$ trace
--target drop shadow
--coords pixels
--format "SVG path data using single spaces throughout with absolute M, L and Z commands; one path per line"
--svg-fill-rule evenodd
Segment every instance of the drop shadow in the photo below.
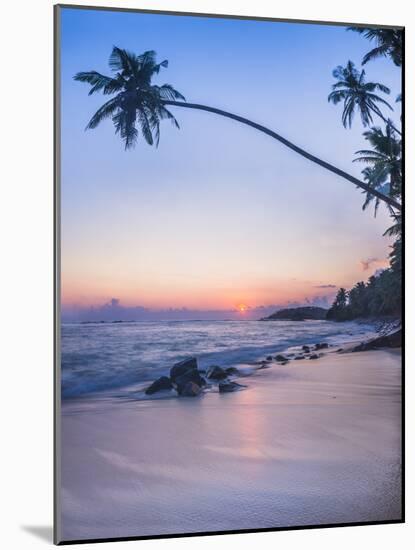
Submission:
M 32 526 L 22 525 L 21 529 L 34 536 L 46 542 L 53 544 L 53 526 L 44 526 L 30 525 Z

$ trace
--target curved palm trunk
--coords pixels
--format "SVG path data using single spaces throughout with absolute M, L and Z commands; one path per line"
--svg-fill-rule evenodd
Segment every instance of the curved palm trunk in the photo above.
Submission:
M 339 176 L 344 178 L 365 191 L 373 195 L 398 210 L 402 209 L 401 204 L 393 199 L 374 189 L 360 180 L 311 154 L 269 129 L 248 119 L 216 108 L 198 104 L 184 102 L 165 100 L 162 104 L 211 112 L 240 122 L 256 129 L 264 133 L 277 140 L 292 150 L 311 161 Z

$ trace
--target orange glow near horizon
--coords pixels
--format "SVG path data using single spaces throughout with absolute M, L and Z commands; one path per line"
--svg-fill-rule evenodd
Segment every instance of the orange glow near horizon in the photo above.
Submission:
M 119 300 L 120 305 L 127 307 L 141 306 L 152 310 L 177 309 L 184 308 L 194 310 L 236 311 L 242 316 L 247 315 L 251 310 L 261 306 L 280 305 L 288 305 L 292 303 L 304 303 L 307 299 L 311 299 L 331 293 L 335 293 L 336 288 L 317 288 L 317 284 L 310 281 L 290 280 L 280 280 L 273 283 L 263 284 L 242 287 L 242 281 L 236 288 L 232 288 L 228 285 L 213 285 L 205 289 L 177 284 L 166 285 L 156 284 L 155 280 L 152 286 L 147 280 L 141 284 L 112 284 L 102 281 L 98 287 L 95 280 L 90 282 L 86 279 L 82 280 L 82 285 L 68 280 L 63 279 L 61 300 L 64 307 L 76 306 L 81 307 L 98 307 L 107 303 L 113 298 Z M 245 297 L 244 302 L 240 301 L 241 294 Z
M 183 252 L 173 253 L 174 243 L 169 248 L 164 243 L 161 252 L 157 246 L 150 246 L 147 252 L 151 257 L 144 254 L 131 255 L 123 247 L 109 256 L 104 249 L 91 256 L 83 249 L 71 250 L 62 257 L 62 306 L 99 307 L 115 298 L 125 307 L 141 306 L 151 310 L 177 309 L 237 311 L 241 316 L 248 315 L 251 310 L 261 306 L 303 304 L 323 296 L 332 296 L 340 286 L 349 288 L 360 280 L 366 280 L 379 268 L 387 265 L 388 261 L 382 253 L 361 254 L 357 257 L 354 249 L 348 249 L 333 266 L 333 257 L 324 251 L 304 249 L 302 253 L 287 251 L 280 256 L 263 255 L 257 260 L 248 262 L 244 258 L 248 245 L 244 243 L 244 252 L 233 249 L 232 254 L 220 255 L 214 250 L 192 247 L 192 261 L 183 268 Z M 243 269 L 237 271 L 234 264 L 243 264 Z M 339 247 L 340 239 L 336 239 L 335 247 Z M 255 257 L 254 251 L 250 251 L 249 256 Z M 382 241 L 382 248 L 388 244 Z
M 270 273 L 265 275 L 261 264 L 257 263 L 249 266 L 249 273 L 235 277 L 232 270 L 221 272 L 206 265 L 197 268 L 193 265 L 185 273 L 176 265 L 170 266 L 170 272 L 161 269 L 157 272 L 154 267 L 143 269 L 139 266 L 133 264 L 131 270 L 117 271 L 110 262 L 106 265 L 102 260 L 99 277 L 96 276 L 95 266 L 66 263 L 62 276 L 62 293 L 61 298 L 63 307 L 99 307 L 116 298 L 123 307 L 144 307 L 151 310 L 178 309 L 184 308 L 192 310 L 209 311 L 237 311 L 242 317 L 250 314 L 251 310 L 262 306 L 303 304 L 323 296 L 328 297 L 330 301 L 340 286 L 349 288 L 359 280 L 365 280 L 387 261 L 376 258 L 369 258 L 364 262 L 341 261 L 331 272 L 330 278 L 321 272 L 321 267 L 312 273 L 313 263 L 303 278 L 299 266 L 291 276 L 280 276 L 281 272 L 288 271 L 288 266 L 283 266 L 281 259 L 278 266 L 270 265 Z

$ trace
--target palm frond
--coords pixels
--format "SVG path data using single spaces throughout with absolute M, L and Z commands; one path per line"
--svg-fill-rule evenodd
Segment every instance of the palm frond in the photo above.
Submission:
M 135 126 L 136 118 L 135 111 L 129 111 L 122 109 L 115 113 L 112 119 L 114 124 L 116 133 L 119 133 L 124 143 L 126 150 L 133 147 L 136 141 L 138 136 L 138 132 Z
M 345 91 L 343 90 L 335 90 L 328 95 L 328 102 L 332 102 L 335 105 L 344 100 L 346 96 L 345 95 Z
M 174 126 L 178 129 L 181 129 L 177 120 L 174 116 L 166 107 L 163 106 L 158 109 L 158 113 L 160 117 L 160 119 L 167 119 L 171 121 Z
M 362 63 L 362 65 L 364 65 L 368 62 L 379 57 L 385 57 L 387 56 L 389 51 L 389 47 L 385 44 L 381 45 L 381 46 L 374 48 L 367 53 L 363 58 Z
M 380 97 L 375 94 L 371 93 L 367 93 L 367 99 L 368 99 L 373 103 L 371 104 L 380 103 L 387 106 L 389 109 L 393 111 L 393 109 L 392 107 L 387 101 Z
M 398 222 L 387 229 L 383 234 L 383 236 L 388 236 L 392 237 L 401 235 L 402 233 L 402 223 L 400 222 Z
M 119 80 L 103 75 L 96 71 L 91 71 L 87 72 L 80 72 L 76 74 L 73 78 L 77 81 L 89 83 L 91 86 L 89 93 L 91 96 L 95 91 L 103 90 L 104 94 L 109 94 L 122 89 L 123 83 Z
M 150 124 L 146 112 L 143 110 L 138 113 L 138 115 L 142 134 L 145 140 L 149 145 L 153 145 L 154 142 Z
M 101 106 L 92 117 L 87 125 L 85 129 L 94 129 L 105 119 L 112 116 L 116 110 L 119 106 L 118 99 L 117 97 L 111 99 Z
M 121 49 L 115 46 L 114 46 L 109 59 L 109 65 L 112 70 L 116 72 L 119 71 L 125 74 L 132 74 L 136 72 L 138 67 L 137 58 L 134 54 L 124 49 Z
M 390 94 L 390 88 L 380 83 L 373 83 L 371 82 L 366 84 L 366 89 L 367 89 L 372 92 L 373 91 L 378 90 L 388 95 Z
M 164 84 L 158 88 L 160 96 L 162 99 L 171 100 L 179 100 L 186 101 L 185 97 L 179 92 L 173 88 L 170 84 Z
M 136 60 L 140 66 L 147 65 L 149 64 L 156 65 L 156 52 L 153 50 L 149 50 L 135 57 Z
M 353 102 L 349 99 L 350 100 L 346 100 L 345 105 L 342 116 L 342 122 L 344 127 L 347 128 L 347 126 L 351 127 L 354 116 L 354 106 Z
M 168 60 L 163 60 L 161 63 L 157 64 L 155 64 L 154 69 L 154 73 L 157 74 L 159 73 L 161 67 L 166 68 L 168 67 Z
M 353 162 L 361 162 L 370 163 L 383 160 L 383 156 L 373 153 L 374 154 L 369 154 L 369 152 L 359 151 L 358 151 L 354 154 L 360 154 L 364 155 L 357 158 L 353 159 Z
M 145 111 L 153 137 L 156 147 L 158 147 L 160 139 L 160 118 L 158 112 L 154 109 L 145 109 Z

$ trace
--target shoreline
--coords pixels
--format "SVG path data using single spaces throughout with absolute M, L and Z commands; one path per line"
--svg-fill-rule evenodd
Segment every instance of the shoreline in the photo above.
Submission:
M 401 368 L 400 349 L 350 353 L 328 353 L 317 361 L 300 360 L 258 371 L 250 380 L 246 390 L 230 394 L 209 393 L 196 398 L 129 400 L 112 398 L 67 401 L 62 406 L 62 536 L 63 540 L 121 536 L 136 536 L 236 529 L 394 520 L 401 519 Z
M 333 352 L 340 348 L 344 349 L 371 339 L 385 331 L 385 323 L 377 324 L 373 321 L 361 320 L 357 322 L 348 321 L 344 327 L 344 334 L 339 338 L 321 333 L 310 332 L 310 328 L 315 321 L 308 321 L 301 323 L 293 321 L 293 326 L 305 324 L 304 335 L 295 342 L 285 346 L 268 344 L 257 350 L 241 347 L 239 353 L 237 349 L 229 349 L 222 358 L 222 351 L 201 356 L 194 350 L 195 354 L 191 355 L 192 350 L 182 355 L 183 360 L 196 359 L 199 371 L 209 385 L 201 389 L 205 392 L 212 389 L 209 384 L 217 388 L 218 380 L 209 380 L 205 373 L 211 365 L 216 365 L 225 370 L 230 368 L 239 370 L 240 377 L 234 373 L 229 377 L 229 381 L 234 381 L 240 378 L 246 379 L 256 375 L 256 371 L 278 365 L 281 361 L 275 359 L 281 355 L 287 355 L 286 360 L 291 361 L 304 354 L 303 347 L 310 348 L 310 353 L 304 353 L 307 358 L 315 351 L 320 357 L 328 352 Z M 151 395 L 146 395 L 145 390 L 160 377 L 168 376 L 172 367 L 178 359 L 176 359 L 161 368 L 157 368 L 152 377 L 146 377 L 123 384 L 116 384 L 83 392 L 78 394 L 61 396 L 63 404 L 74 400 L 83 400 L 105 398 L 117 395 L 121 397 L 124 392 L 124 397 L 139 399 L 161 399 L 178 397 L 176 390 L 158 392 Z M 350 323 L 364 327 L 360 334 L 352 334 L 346 325 Z M 343 323 L 329 321 L 330 325 L 336 326 Z M 278 326 L 282 321 L 268 321 Z M 326 349 L 313 349 L 322 344 Z M 391 330 L 391 326 L 387 325 L 386 331 Z M 270 343 L 273 335 L 269 335 Z

